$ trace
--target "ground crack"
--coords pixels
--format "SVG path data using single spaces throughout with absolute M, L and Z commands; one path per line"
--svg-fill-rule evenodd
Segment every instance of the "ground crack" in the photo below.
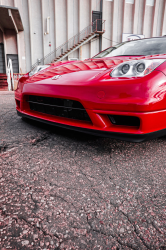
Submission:
M 87 218 L 87 222 L 90 227 L 90 231 L 92 231 L 105 236 L 114 238 L 118 243 L 119 245 L 123 247 L 125 246 L 133 250 L 137 250 L 138 248 L 133 246 L 132 244 L 128 243 L 123 243 L 119 238 L 119 237 L 113 234 L 104 232 L 103 230 L 94 229 L 92 225 L 91 224 L 91 223 L 88 218 L 88 215 Z M 96 214 L 95 217 L 96 219 Z
M 120 211 L 118 207 L 119 212 L 121 212 L 127 219 L 132 226 L 133 226 L 134 230 L 135 233 L 142 243 L 147 249 L 151 249 L 147 243 L 146 243 L 144 239 L 139 232 L 136 226 L 131 220 L 127 214 L 125 214 L 121 209 Z
M 43 141 L 48 139 L 50 137 L 49 133 L 46 133 L 39 136 L 40 137 L 35 138 L 32 140 L 31 141 L 32 145 L 34 146 Z
M 26 218 L 21 215 L 18 215 L 18 219 L 19 219 L 23 221 L 30 226 L 31 226 L 36 229 L 42 232 L 44 236 L 50 236 L 52 239 L 54 237 L 58 239 L 59 242 L 59 237 L 56 233 L 52 234 L 43 229 L 42 226 L 38 225 L 35 225 L 29 222 Z
M 0 145 L 0 153 L 2 153 L 6 152 L 7 148 L 8 150 L 8 145 L 5 144 L 3 145 L 4 144 Z

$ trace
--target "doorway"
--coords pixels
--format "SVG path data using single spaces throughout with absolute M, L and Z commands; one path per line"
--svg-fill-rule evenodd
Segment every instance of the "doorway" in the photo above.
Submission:
M 0 72 L 1 74 L 5 74 L 6 72 L 5 61 L 4 48 L 4 44 L 2 43 L 0 43 Z
M 102 31 L 102 12 L 100 11 L 92 11 L 92 22 L 94 23 L 93 26 L 93 33 L 95 31 Z M 97 25 L 96 23 L 97 21 Z M 97 30 L 96 29 L 97 27 Z

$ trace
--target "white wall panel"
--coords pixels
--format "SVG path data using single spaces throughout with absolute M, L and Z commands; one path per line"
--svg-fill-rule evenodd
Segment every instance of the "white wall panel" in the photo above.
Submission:
M 46 0 L 41 0 L 42 12 L 42 24 L 43 46 L 43 51 L 44 57 L 52 51 L 52 46 L 51 47 L 50 44 L 52 45 L 51 37 L 51 31 L 54 30 L 54 27 L 51 27 L 51 24 L 54 23 L 54 18 L 52 16 L 51 14 L 54 9 L 54 7 L 52 11 L 50 4 L 51 6 L 51 2 L 50 0 L 44 1 Z M 53 19 L 52 21 L 52 17 Z
M 56 47 L 55 38 L 56 37 L 55 30 L 55 1 L 53 0 L 49 0 L 50 14 L 50 28 L 49 39 L 49 43 L 51 40 L 51 45 L 50 50 L 53 51 L 54 51 Z
M 105 31 L 107 31 L 103 34 L 102 39 L 102 49 L 104 49 L 111 46 L 112 44 L 112 25 L 111 25 L 113 18 L 113 12 L 112 14 L 113 7 L 113 3 L 110 1 L 103 1 L 103 20 L 106 20 L 105 25 Z
M 90 0 L 79 0 L 79 32 L 83 30 L 86 27 L 91 24 L 92 21 L 91 6 Z M 81 49 L 79 49 L 79 58 L 82 59 L 89 58 L 90 56 L 90 43 L 83 45 Z
M 14 7 L 14 0 L 0 0 L 0 5 L 10 6 Z
M 134 0 L 125 0 L 125 3 L 134 4 Z
M 121 42 L 122 40 L 123 24 L 124 5 L 124 0 L 115 0 L 117 1 L 113 1 L 113 21 L 112 26 L 113 24 L 113 30 L 112 35 L 113 45 Z
M 94 38 L 90 43 L 90 52 L 89 57 L 93 57 L 95 55 L 99 52 L 99 38 Z M 89 15 L 90 13 L 90 17 L 92 23 L 92 11 L 100 11 L 100 0 L 91 0 L 91 9 Z
M 154 6 L 151 6 L 145 5 L 144 23 L 143 26 L 143 33 L 145 36 L 147 38 L 152 36 L 153 26 L 154 10 Z
M 150 6 L 154 6 L 154 4 L 155 0 L 146 0 L 146 5 Z
M 134 8 L 133 21 L 132 20 L 133 24 L 133 32 L 131 33 L 136 34 L 143 34 L 143 22 L 144 18 L 145 4 L 145 0 L 135 0 Z
M 17 36 L 15 30 L 5 30 L 5 34 L 6 46 L 6 54 L 18 54 L 17 43 Z
M 68 39 L 70 39 L 79 33 L 79 4 L 78 0 L 67 0 L 67 29 Z M 77 50 L 70 54 L 68 58 L 79 58 L 79 51 Z
M 37 62 L 37 59 L 41 59 L 44 55 L 43 54 L 43 37 L 42 20 L 42 16 L 41 1 L 39 0 L 34 0 L 36 1 L 30 0 L 29 1 L 29 8 L 30 24 L 30 28 L 31 46 L 31 63 L 33 64 Z
M 91 7 L 92 5 L 92 10 L 99 11 L 100 11 L 100 0 L 92 0 L 92 1 L 91 5 L 92 3 Z
M 56 28 L 56 47 L 60 46 L 62 44 L 67 41 L 67 9 L 66 0 L 55 0 L 55 4 L 56 18 L 55 22 Z
M 165 0 L 156 0 L 155 5 L 154 15 L 153 30 L 152 36 L 154 37 L 155 36 L 161 36 L 162 34 L 162 26 L 163 16 L 164 12 L 163 14 Z
M 31 43 L 30 36 L 31 38 L 30 31 L 30 22 L 29 17 L 28 4 L 28 0 L 22 0 L 22 9 L 23 13 L 22 18 L 24 28 L 24 32 L 25 48 L 25 57 L 26 69 L 25 73 L 26 72 L 30 71 L 31 67 Z
M 90 1 L 88 0 L 79 0 L 79 28 L 80 32 L 82 30 L 91 23 L 92 19 L 91 14 Z
M 24 32 L 22 31 L 17 34 L 17 47 L 18 51 L 19 67 L 19 71 L 20 73 L 25 72 L 27 71 L 26 64 L 26 56 L 25 39 Z M 24 15 L 22 3 L 22 1 L 18 0 L 14 0 L 14 7 L 17 7 L 19 10 L 22 21 L 23 23 L 23 18 L 25 21 L 25 17 L 27 13 L 27 9 Z
M 162 28 L 162 36 L 165 35 L 166 35 L 166 2 L 164 3 L 163 12 L 164 12 L 163 15 Z
M 91 42 L 91 57 L 92 57 L 99 53 L 99 38 L 94 38 Z
M 124 13 L 123 28 L 123 33 L 132 33 L 133 29 L 133 17 L 134 5 L 129 3 L 125 3 L 124 8 Z

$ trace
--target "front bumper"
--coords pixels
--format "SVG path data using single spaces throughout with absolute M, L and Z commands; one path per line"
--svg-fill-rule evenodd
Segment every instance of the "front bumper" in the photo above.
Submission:
M 58 116 L 44 113 L 31 110 L 29 104 L 26 100 L 26 97 L 19 100 L 16 96 L 16 108 L 20 115 L 27 116 L 32 119 L 38 119 L 42 121 L 47 122 L 54 123 L 59 126 L 69 126 L 75 130 L 79 129 L 80 130 L 90 130 L 91 132 L 96 131 L 99 135 L 102 131 L 102 134 L 114 133 L 122 135 L 131 135 L 131 137 L 137 135 L 141 136 L 166 129 L 166 110 L 157 111 L 149 112 L 134 112 L 103 110 L 86 109 L 91 121 L 84 121 L 73 119 Z M 113 124 L 109 118 L 109 116 L 128 116 L 135 117 L 139 118 L 140 122 L 139 126 L 135 126 L 119 125 Z
M 43 119 L 33 116 L 28 115 L 24 113 L 17 111 L 17 114 L 22 117 L 34 120 L 38 122 L 42 122 L 46 124 L 55 126 L 60 127 L 66 129 L 75 130 L 73 131 L 81 132 L 97 136 L 106 137 L 112 138 L 115 139 L 123 140 L 131 142 L 141 142 L 159 137 L 160 137 L 166 134 L 166 129 L 164 129 L 157 131 L 149 133 L 141 134 L 122 133 L 120 132 L 113 132 L 98 130 L 90 129 L 86 128 L 67 125 L 55 122 Z

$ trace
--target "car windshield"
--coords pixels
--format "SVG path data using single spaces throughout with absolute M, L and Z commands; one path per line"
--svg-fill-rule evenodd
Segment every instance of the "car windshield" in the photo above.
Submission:
M 152 38 L 148 39 L 136 40 L 119 44 L 113 47 L 111 47 L 103 51 L 94 57 L 93 58 L 111 57 L 114 56 L 128 56 L 145 55 L 145 56 L 149 55 L 162 54 L 166 54 L 166 37 L 162 37 L 160 38 Z

